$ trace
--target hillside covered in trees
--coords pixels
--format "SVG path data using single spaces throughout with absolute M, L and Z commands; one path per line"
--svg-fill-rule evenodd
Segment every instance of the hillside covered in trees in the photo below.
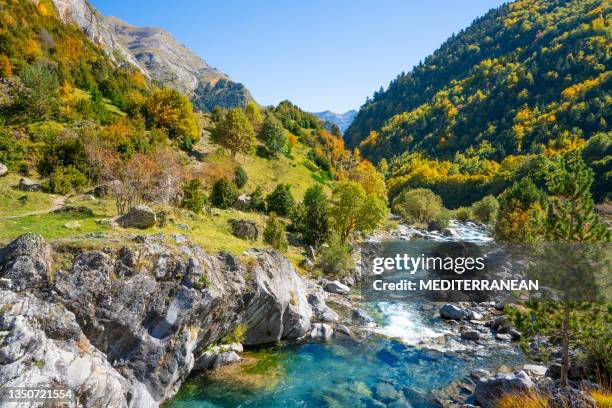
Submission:
M 610 90 L 612 75 L 610 69 L 610 3 L 602 0 L 555 1 L 551 0 L 521 0 L 504 5 L 475 20 L 471 26 L 448 40 L 434 53 L 408 73 L 403 73 L 391 82 L 387 89 L 378 91 L 363 106 L 344 136 L 349 147 L 359 147 L 363 156 L 376 162 L 393 159 L 388 174 L 391 191 L 397 193 L 403 185 L 423 186 L 431 184 L 447 199 L 467 185 L 479 186 L 482 192 L 500 193 L 518 168 L 535 155 L 553 156 L 584 147 L 588 140 L 598 135 L 598 149 L 591 148 L 591 163 L 596 162 L 597 179 L 608 177 L 610 136 Z M 453 205 L 474 201 L 477 195 L 454 200 Z M 440 186 L 439 181 L 460 187 Z

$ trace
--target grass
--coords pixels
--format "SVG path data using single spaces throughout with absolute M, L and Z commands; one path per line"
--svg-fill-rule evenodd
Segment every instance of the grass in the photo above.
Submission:
M 62 238 L 96 232 L 102 232 L 109 229 L 95 223 L 96 217 L 78 214 L 64 213 L 51 213 L 46 214 L 26 216 L 18 218 L 0 220 L 0 242 L 6 243 L 27 232 L 33 232 L 39 234 L 48 240 L 52 240 Z
M 534 392 L 529 392 L 525 393 L 509 393 L 502 396 L 499 400 L 497 406 L 499 408 L 548 408 L 548 397 L 538 394 Z
M 19 183 L 20 176 L 12 173 L 0 178 L 0 217 L 13 216 L 19 215 L 35 211 L 47 209 L 51 207 L 54 199 L 54 196 L 40 192 L 26 192 L 18 190 L 14 187 Z
M 605 390 L 597 391 L 599 390 L 594 390 L 590 392 L 590 396 L 594 399 L 598 408 L 612 408 L 612 394 L 609 390 Z

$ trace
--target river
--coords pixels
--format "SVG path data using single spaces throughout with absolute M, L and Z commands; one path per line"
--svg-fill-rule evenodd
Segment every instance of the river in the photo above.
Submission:
M 448 328 L 437 315 L 437 309 L 428 308 L 418 302 L 404 303 L 379 302 L 361 305 L 374 316 L 378 324 L 373 335 L 362 341 L 354 341 L 346 337 L 336 338 L 328 343 L 306 343 L 283 344 L 244 353 L 247 364 L 192 376 L 181 388 L 177 396 L 166 405 L 173 408 L 252 407 L 402 407 L 426 408 L 434 405 L 431 393 L 446 386 L 458 378 L 467 376 L 474 368 L 493 369 L 503 364 L 510 366 L 524 362 L 525 358 L 514 344 L 496 345 L 493 351 L 485 345 L 456 340 L 437 346 L 436 339 L 448 332 Z M 492 241 L 486 230 L 473 224 L 454 223 L 450 226 L 456 234 L 454 240 L 478 242 Z M 430 234 L 425 239 L 444 240 L 452 239 Z

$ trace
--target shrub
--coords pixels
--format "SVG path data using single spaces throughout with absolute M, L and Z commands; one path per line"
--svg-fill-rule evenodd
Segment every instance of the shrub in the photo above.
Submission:
M 473 216 L 471 208 L 467 207 L 459 207 L 453 211 L 454 218 L 458 220 L 459 221 L 465 221 L 472 220 Z
M 257 212 L 266 212 L 266 204 L 264 199 L 262 190 L 260 186 L 257 186 L 255 190 L 251 193 L 249 205 L 249 210 Z
M 392 205 L 393 211 L 409 222 L 427 222 L 436 218 L 443 209 L 442 201 L 440 197 L 428 189 L 419 188 L 417 189 L 408 189 L 403 191 L 393 200 Z
M 285 223 L 279 218 L 275 214 L 271 214 L 266 223 L 266 226 L 263 233 L 264 241 L 279 250 L 284 251 L 288 248 L 288 243 L 285 228 Z
M 229 335 L 225 337 L 222 341 L 222 343 L 226 344 L 241 343 L 245 340 L 246 336 L 247 326 L 246 324 L 238 324 Z
M 239 189 L 243 188 L 247 183 L 248 181 L 248 176 L 246 172 L 242 166 L 238 166 L 235 170 L 234 175 L 234 182 Z
M 78 170 L 72 166 L 65 167 L 56 167 L 49 177 L 46 188 L 49 193 L 60 194 L 67 194 L 75 190 L 78 190 L 87 184 L 87 178 Z
M 234 183 L 230 181 L 226 178 L 222 178 L 216 182 L 213 186 L 211 197 L 211 201 L 214 206 L 219 208 L 224 209 L 231 207 L 236 201 L 239 195 L 238 190 Z
M 207 201 L 207 197 L 202 184 L 199 179 L 192 179 L 184 185 L 183 190 L 183 195 L 182 206 L 196 213 L 200 213 Z
M 342 240 L 338 235 L 333 235 L 329 241 L 327 246 L 323 247 L 320 253 L 320 257 L 318 265 L 324 273 L 335 275 L 345 275 L 354 268 L 354 262 L 350 250 L 349 245 Z
M 451 214 L 449 210 L 445 209 L 443 209 L 434 219 L 434 220 L 440 227 L 441 228 L 448 228 L 449 224 L 450 224 Z
M 274 212 L 281 216 L 288 216 L 292 212 L 295 202 L 293 197 L 291 193 L 291 189 L 290 185 L 281 183 L 277 185 L 276 189 L 266 198 L 267 206 L 267 210 L 270 212 Z
M 276 156 L 285 150 L 287 143 L 287 132 L 280 121 L 273 115 L 269 113 L 266 117 L 260 133 L 260 137 L 264 143 L 268 152 L 272 156 Z
M 311 245 L 318 246 L 328 238 L 330 227 L 327 199 L 320 184 L 309 188 L 305 193 L 303 202 L 297 207 L 292 216 L 292 228 L 301 234 L 305 243 Z
M 23 157 L 23 150 L 9 131 L 2 127 L 0 130 L 0 163 L 4 164 L 10 169 L 16 169 L 19 163 Z
M 499 203 L 495 197 L 490 194 L 479 201 L 472 204 L 471 209 L 473 217 L 475 220 L 483 223 L 490 224 L 496 220 L 500 207 Z

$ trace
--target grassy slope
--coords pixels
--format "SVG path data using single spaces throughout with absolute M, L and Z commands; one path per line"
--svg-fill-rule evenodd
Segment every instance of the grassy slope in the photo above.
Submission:
M 116 228 L 95 223 L 99 220 L 116 216 L 113 200 L 109 198 L 99 199 L 90 199 L 82 194 L 66 198 L 66 205 L 84 206 L 93 210 L 94 216 L 72 213 L 28 215 L 19 218 L 1 219 L 2 216 L 20 215 L 51 208 L 55 196 L 43 193 L 25 193 L 14 189 L 20 177 L 12 174 L 0 179 L 0 243 L 6 243 L 26 232 L 36 232 L 48 239 L 62 239 L 84 241 L 88 239 L 88 234 L 100 232 L 123 235 L 127 232 L 140 233 L 151 233 L 162 232 L 168 235 L 175 233 L 182 234 L 212 253 L 222 250 L 238 255 L 250 248 L 268 248 L 261 235 L 256 241 L 242 240 L 232 235 L 228 220 L 234 218 L 245 219 L 256 222 L 263 233 L 266 216 L 261 214 L 237 211 L 233 209 L 223 210 L 212 209 L 202 214 L 197 214 L 181 209 L 152 206 L 157 210 L 165 209 L 171 213 L 172 222 L 164 228 L 155 227 L 145 231 Z M 297 201 L 301 201 L 304 191 L 316 182 L 314 177 L 316 173 L 305 167 L 307 147 L 299 145 L 294 148 L 291 160 L 284 156 L 271 160 L 255 156 L 239 156 L 235 161 L 244 167 L 249 177 L 249 183 L 242 191 L 251 192 L 259 184 L 266 194 L 273 190 L 277 183 L 288 183 L 292 185 L 294 195 Z M 209 153 L 203 162 L 214 162 L 233 161 L 228 157 L 214 153 Z M 296 264 L 301 257 L 298 248 L 290 248 L 286 255 Z M 18 198 L 26 195 L 30 198 L 23 204 Z M 181 224 L 188 225 L 189 231 L 178 227 Z

